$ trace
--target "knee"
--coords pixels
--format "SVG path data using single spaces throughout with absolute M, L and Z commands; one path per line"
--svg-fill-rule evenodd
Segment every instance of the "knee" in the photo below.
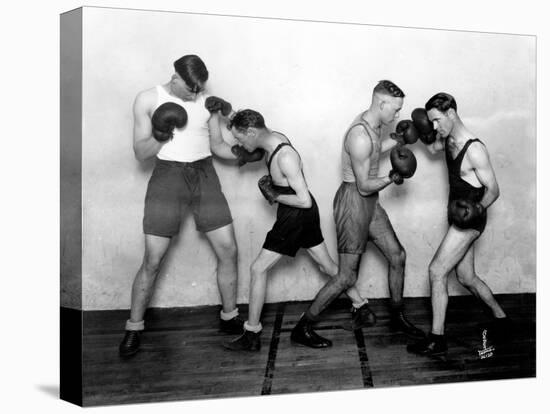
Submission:
M 236 243 L 232 242 L 228 242 L 222 244 L 218 246 L 217 250 L 217 254 L 218 260 L 225 261 L 236 261 L 237 259 L 237 248 Z
M 357 276 L 355 273 L 351 272 L 343 272 L 345 273 L 340 273 L 336 276 L 336 280 L 335 280 L 338 287 L 342 290 L 346 290 L 354 286 L 357 280 Z
M 474 277 L 470 276 L 472 275 L 465 274 L 461 272 L 457 271 L 456 273 L 458 282 L 462 285 L 466 287 L 469 287 L 473 285 L 473 281 Z
M 390 265 L 395 268 L 403 268 L 405 267 L 406 259 L 406 254 L 405 250 L 402 248 L 393 253 L 390 257 Z
M 321 269 L 323 272 L 331 277 L 336 277 L 338 274 L 338 266 L 334 263 L 327 267 L 322 266 Z
M 267 271 L 263 265 L 256 261 L 255 260 L 250 267 L 250 271 L 251 277 L 252 279 L 256 279 Z
M 143 261 L 142 267 L 144 270 L 146 274 L 157 274 L 160 269 L 162 258 L 161 256 L 146 254 Z

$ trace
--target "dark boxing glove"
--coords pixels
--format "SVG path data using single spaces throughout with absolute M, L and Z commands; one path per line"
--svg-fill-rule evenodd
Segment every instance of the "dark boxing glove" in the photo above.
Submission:
M 209 96 L 205 101 L 205 107 L 210 113 L 214 113 L 220 110 L 223 116 L 228 116 L 232 111 L 232 107 L 230 103 L 218 97 L 214 96 Z
M 237 156 L 238 166 L 241 167 L 247 163 L 259 161 L 264 157 L 265 153 L 264 149 L 258 148 L 251 152 L 247 151 L 243 146 L 239 145 L 235 145 L 231 147 L 232 153 Z
M 276 202 L 276 198 L 280 195 L 273 187 L 272 177 L 269 175 L 263 175 L 258 182 L 258 186 L 262 194 L 271 205 Z
M 395 184 L 402 184 L 404 178 L 409 178 L 413 176 L 417 167 L 417 161 L 412 151 L 405 147 L 400 146 L 392 149 L 390 153 L 390 160 L 392 167 L 389 176 Z
M 159 106 L 152 115 L 153 137 L 160 142 L 165 142 L 173 138 L 173 132 L 174 128 L 183 128 L 187 123 L 187 113 L 183 107 L 173 102 L 166 102 Z
M 411 120 L 402 120 L 397 124 L 395 133 L 391 133 L 390 137 L 395 140 L 401 145 L 414 144 L 419 138 L 418 132 L 415 127 Z
M 464 229 L 471 228 L 474 223 L 481 217 L 482 217 L 486 210 L 480 203 L 464 199 L 450 201 L 449 208 L 449 217 L 452 224 L 459 228 Z
M 419 138 L 424 144 L 429 145 L 435 142 L 436 137 L 436 133 L 433 127 L 433 123 L 429 119 L 426 110 L 422 108 L 417 108 L 412 111 L 411 116 L 414 126 L 418 132 Z

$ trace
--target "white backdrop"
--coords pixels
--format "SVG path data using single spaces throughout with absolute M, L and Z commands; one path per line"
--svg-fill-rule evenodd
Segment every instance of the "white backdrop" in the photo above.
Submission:
M 173 70 L 172 61 L 185 54 L 199 54 L 210 70 L 209 92 L 230 100 L 236 108 L 252 108 L 264 113 L 268 126 L 286 134 L 301 153 L 308 183 L 320 206 L 324 235 L 332 255 L 336 258 L 332 198 L 341 180 L 340 155 L 342 136 L 353 117 L 368 106 L 374 84 L 385 77 L 397 83 L 406 93 L 403 119 L 435 93 L 444 90 L 456 96 L 463 121 L 488 145 L 503 195 L 491 209 L 488 227 L 477 246 L 477 269 L 496 293 L 535 292 L 535 37 L 389 27 L 96 8 L 84 8 L 83 80 L 83 275 L 84 309 L 129 308 L 130 286 L 143 254 L 142 220 L 144 191 L 151 171 L 151 164 L 142 165 L 133 158 L 131 105 L 138 91 L 167 81 Z M 408 256 L 405 296 L 429 296 L 427 267 L 446 228 L 447 177 L 443 157 L 430 157 L 420 143 L 413 149 L 420 163 L 416 176 L 401 187 L 390 186 L 380 195 Z M 215 258 L 206 240 L 195 231 L 193 220 L 189 216 L 160 276 L 152 306 L 188 306 L 220 303 L 215 276 Z M 257 190 L 256 180 L 266 172 L 262 165 L 240 169 L 219 162 L 216 166 L 234 217 L 240 264 L 239 303 L 248 301 L 249 268 L 274 220 L 275 208 L 270 208 Z M 270 272 L 267 301 L 311 299 L 326 279 L 303 253 L 294 261 L 286 258 Z M 360 290 L 368 297 L 387 297 L 387 264 L 373 246 L 364 257 L 367 262 L 360 272 Z M 466 293 L 452 277 L 451 294 Z M 389 170 L 388 159 L 383 159 L 381 173 Z

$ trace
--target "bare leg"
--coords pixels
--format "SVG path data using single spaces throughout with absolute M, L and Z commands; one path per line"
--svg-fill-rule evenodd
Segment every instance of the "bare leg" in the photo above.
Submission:
M 257 258 L 251 266 L 251 276 L 249 298 L 248 325 L 253 326 L 258 326 L 260 323 L 261 312 L 265 301 L 267 278 L 267 271 L 280 259 L 282 255 L 278 253 L 264 249 L 262 250 Z
M 475 296 L 484 302 L 489 307 L 496 318 L 504 318 L 506 315 L 495 299 L 489 287 L 475 274 L 474 248 L 475 244 L 472 244 L 462 259 L 456 267 L 457 278 L 459 282 L 471 292 Z
M 217 269 L 217 279 L 218 287 L 221 297 L 223 312 L 230 313 L 236 309 L 237 283 L 237 247 L 234 232 L 233 225 L 230 224 L 221 228 L 205 233 L 216 255 L 218 264 Z
M 161 266 L 162 261 L 168 249 L 170 242 L 170 238 L 145 234 L 145 249 L 143 261 L 135 277 L 132 288 L 131 309 L 130 322 L 137 322 L 143 321 L 144 315 L 153 293 L 155 281 Z
M 317 319 L 322 311 L 335 299 L 343 292 L 354 286 L 357 280 L 358 269 L 361 255 L 355 254 L 339 254 L 339 271 L 337 275 L 329 280 L 317 294 L 307 311 L 306 315 L 309 319 L 313 320 Z
M 320 270 L 331 277 L 335 277 L 338 273 L 338 266 L 329 255 L 328 250 L 324 242 L 320 244 L 311 248 L 307 249 L 308 252 L 312 258 L 319 266 Z M 365 300 L 361 295 L 355 285 L 346 290 L 347 296 L 355 303 L 363 303 Z
M 429 266 L 429 273 L 431 289 L 431 295 L 433 315 L 431 333 L 443 336 L 444 332 L 445 318 L 448 301 L 448 289 L 447 285 L 448 277 L 448 273 L 459 263 L 466 253 L 475 239 L 479 236 L 479 232 L 475 230 L 460 230 L 451 226 L 442 241 L 436 253 Z

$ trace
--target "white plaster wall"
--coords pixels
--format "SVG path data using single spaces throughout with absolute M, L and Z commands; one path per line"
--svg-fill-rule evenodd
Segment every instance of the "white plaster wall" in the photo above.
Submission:
M 286 134 L 302 154 L 308 183 L 319 204 L 324 235 L 332 255 L 336 258 L 332 199 L 340 181 L 340 150 L 342 135 L 353 117 L 368 106 L 373 85 L 385 77 L 397 83 L 407 93 L 402 117 L 406 118 L 432 95 L 443 90 L 455 95 L 463 121 L 485 142 L 490 151 L 502 194 L 490 212 L 488 228 L 476 246 L 476 264 L 479 273 L 497 293 L 535 292 L 535 150 L 535 37 L 244 18 L 93 8 L 84 8 L 83 51 L 83 309 L 129 308 L 131 284 L 143 255 L 142 215 L 144 195 L 152 164 L 141 164 L 133 158 L 131 105 L 137 92 L 170 79 L 174 59 L 192 52 L 202 57 L 210 72 L 209 91 L 230 100 L 236 108 L 253 108 L 263 113 L 269 126 Z M 419 165 L 416 175 L 403 186 L 387 188 L 380 197 L 408 254 L 406 296 L 428 296 L 427 266 L 446 228 L 445 207 L 447 192 L 445 160 L 428 155 L 419 143 L 414 149 Z M 205 239 L 195 231 L 193 219 L 188 217 L 159 278 L 152 306 L 185 306 L 220 303 L 215 278 L 215 259 Z M 216 167 L 233 214 L 239 253 L 239 303 L 248 301 L 249 268 L 274 220 L 275 210 L 262 199 L 255 182 L 264 172 L 261 165 L 241 169 L 217 162 Z M 307 257 L 300 253 L 295 260 L 283 259 L 270 274 L 267 301 L 311 299 L 326 280 Z M 360 290 L 369 297 L 387 297 L 386 265 L 379 254 L 370 246 L 361 275 Z M 452 279 L 450 294 L 465 293 Z M 380 171 L 390 170 L 385 158 Z

